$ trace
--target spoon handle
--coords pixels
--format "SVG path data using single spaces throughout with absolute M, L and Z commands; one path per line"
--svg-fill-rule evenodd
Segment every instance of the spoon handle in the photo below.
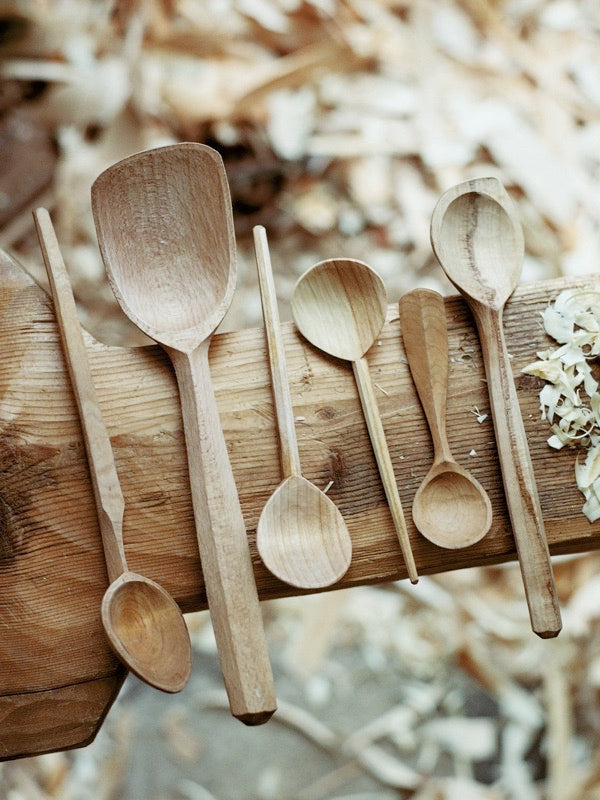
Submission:
M 452 459 L 447 439 L 446 422 L 448 368 L 448 339 L 444 303 L 442 296 L 435 291 L 424 289 L 417 289 L 403 296 L 399 302 L 399 314 L 404 347 L 410 369 L 432 436 L 435 454 L 434 465 Z
M 559 605 L 553 576 L 541 509 L 532 464 L 502 327 L 502 310 L 493 309 L 474 302 L 472 306 L 480 338 L 507 505 L 512 526 L 533 630 L 543 639 L 557 636 L 562 626 Z
M 127 570 L 123 541 L 122 529 L 124 510 L 124 500 L 120 485 L 109 435 L 102 416 L 92 376 L 87 352 L 77 315 L 75 303 L 68 275 L 48 211 L 42 207 L 33 212 L 37 235 L 46 269 L 65 358 L 78 410 L 88 462 L 109 579 L 110 584 Z
M 282 467 L 284 478 L 301 474 L 301 469 L 289 383 L 287 377 L 285 354 L 280 328 L 276 294 L 266 232 L 264 226 L 255 226 L 253 231 L 261 300 L 264 320 L 277 423 L 280 442 Z
M 364 356 L 352 362 L 353 369 L 364 414 L 373 449 L 384 489 L 407 569 L 409 578 L 412 583 L 418 583 L 418 575 L 407 530 L 392 463 L 375 395 L 367 361 Z
M 244 521 L 220 420 L 210 374 L 208 355 L 209 338 L 189 353 L 166 348 L 173 362 L 180 392 L 189 470 L 189 476 L 195 522 L 205 587 L 225 684 L 229 697 L 232 714 L 248 725 L 261 724 L 269 719 L 276 707 L 275 691 Z

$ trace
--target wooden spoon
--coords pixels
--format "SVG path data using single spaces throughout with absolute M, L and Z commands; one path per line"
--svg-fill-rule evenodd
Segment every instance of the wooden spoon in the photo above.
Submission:
M 112 288 L 124 312 L 140 329 L 161 344 L 173 362 L 181 398 L 193 507 L 205 586 L 222 669 L 233 715 L 247 724 L 260 724 L 270 718 L 276 707 L 273 681 L 244 522 L 210 377 L 208 354 L 211 336 L 231 303 L 235 282 L 235 246 L 229 190 L 221 157 L 213 149 L 196 143 L 185 143 L 143 152 L 119 162 L 100 175 L 92 187 L 92 203 L 100 247 Z
M 542 639 L 556 636 L 561 628 L 560 613 L 534 475 L 502 326 L 503 307 L 517 285 L 522 265 L 524 248 L 522 232 L 509 197 L 500 182 L 493 177 L 462 182 L 445 193 L 436 206 L 431 220 L 431 238 L 434 251 L 445 273 L 463 295 L 474 316 L 480 338 L 507 504 L 514 534 L 533 629 Z
M 191 648 L 188 630 L 180 609 L 171 596 L 159 584 L 128 569 L 123 544 L 124 501 L 115 465 L 110 439 L 101 414 L 68 276 L 48 212 L 41 208 L 34 211 L 35 224 L 48 276 L 65 357 L 80 417 L 110 584 L 103 597 L 101 609 L 102 621 L 111 646 L 123 663 L 145 682 L 166 692 L 178 692 L 186 685 L 191 669 Z
M 367 264 L 351 259 L 333 259 L 320 262 L 307 271 L 299 280 L 292 296 L 291 307 L 294 320 L 298 328 L 308 341 L 328 354 L 341 359 L 351 361 L 363 410 L 380 474 L 411 582 L 416 583 L 418 578 L 390 456 L 365 355 L 376 340 L 386 320 L 387 302 L 385 288 L 381 279 Z
M 348 531 L 340 511 L 326 494 L 302 476 L 290 391 L 286 372 L 285 353 L 280 330 L 276 296 L 265 228 L 257 225 L 253 230 L 260 289 L 280 444 L 284 480 L 270 497 L 261 514 L 257 528 L 257 548 L 267 568 L 282 581 L 299 588 L 314 589 L 328 586 L 339 580 L 346 572 L 351 561 L 352 545 Z
M 448 341 L 444 301 L 439 293 L 424 289 L 417 289 L 403 296 L 399 303 L 399 314 L 405 351 L 411 372 L 432 436 L 434 448 L 433 464 L 416 493 L 412 508 L 413 520 L 421 534 L 438 546 L 452 549 L 470 546 L 485 536 L 491 526 L 492 512 L 490 500 L 480 483 L 453 459 L 447 438 L 445 417 L 447 397 L 448 363 Z

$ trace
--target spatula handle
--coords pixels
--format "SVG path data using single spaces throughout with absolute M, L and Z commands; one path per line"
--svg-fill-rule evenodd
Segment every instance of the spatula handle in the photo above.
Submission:
M 49 213 L 45 208 L 38 208 L 33 214 L 39 242 L 47 273 L 66 364 L 68 370 L 79 415 L 88 462 L 109 579 L 109 584 L 127 570 L 123 542 L 123 532 L 124 500 L 115 464 L 110 438 L 102 416 L 77 313 L 71 285 Z
M 507 505 L 512 526 L 533 630 L 543 639 L 557 636 L 562 626 L 559 605 L 555 587 L 541 509 L 527 441 L 505 341 L 502 323 L 502 312 L 479 304 L 473 304 L 472 308 L 476 321 L 482 348 L 491 407 Z
M 432 436 L 435 454 L 435 464 L 452 458 L 447 439 L 446 428 L 447 387 L 448 373 L 448 341 L 444 302 L 442 296 L 437 292 L 426 289 L 415 289 L 402 297 L 399 302 L 399 316 L 404 347 L 410 369 Z
M 407 569 L 409 579 L 415 584 L 418 580 L 418 574 L 411 547 L 391 459 L 366 358 L 362 358 L 352 362 L 354 374 L 373 450 L 388 503 Z
M 253 231 L 261 300 L 264 320 L 277 423 L 280 442 L 282 469 L 284 478 L 302 474 L 290 390 L 287 376 L 284 345 L 281 334 L 276 294 L 266 233 L 264 226 L 255 226 Z
M 269 719 L 276 707 L 275 691 L 256 586 L 253 573 L 244 520 L 221 426 L 209 369 L 209 339 L 189 354 L 168 349 L 178 380 L 185 434 L 193 508 L 205 587 L 225 684 L 233 715 L 249 725 L 261 724 Z

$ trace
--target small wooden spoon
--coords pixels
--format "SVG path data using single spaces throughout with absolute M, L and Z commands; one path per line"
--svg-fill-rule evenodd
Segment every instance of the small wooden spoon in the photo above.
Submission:
M 560 613 L 534 475 L 502 326 L 503 309 L 518 282 L 522 266 L 524 247 L 522 232 L 509 197 L 500 182 L 492 177 L 464 182 L 447 191 L 441 198 L 432 214 L 431 238 L 434 251 L 445 273 L 465 298 L 474 316 L 480 338 L 506 498 L 516 544 L 533 630 L 542 638 L 555 637 L 561 629 Z
M 103 597 L 101 609 L 102 621 L 111 646 L 123 663 L 145 682 L 166 692 L 178 692 L 186 685 L 191 669 L 191 648 L 188 630 L 180 609 L 171 596 L 159 584 L 128 569 L 123 546 L 123 531 L 124 501 L 116 469 L 109 436 L 101 414 L 68 276 L 48 212 L 41 208 L 34 211 L 35 224 L 48 276 L 65 357 L 79 413 L 95 499 L 110 584 Z
M 363 410 L 382 481 L 411 582 L 416 583 L 418 578 L 390 456 L 365 355 L 376 340 L 386 320 L 387 302 L 385 288 L 381 279 L 367 264 L 351 259 L 333 259 L 320 262 L 307 271 L 299 280 L 292 296 L 291 307 L 294 320 L 298 328 L 308 341 L 328 354 L 341 359 L 351 361 Z
M 412 507 L 413 521 L 423 536 L 438 546 L 453 549 L 470 546 L 485 536 L 491 526 L 492 512 L 490 500 L 480 483 L 453 459 L 447 438 L 445 416 L 447 399 L 448 359 L 448 341 L 444 301 L 439 293 L 424 289 L 417 289 L 403 296 L 399 303 L 399 314 L 405 351 L 411 372 L 432 436 L 434 448 L 434 462 L 416 493 Z
M 224 167 L 217 151 L 197 143 L 185 143 L 143 152 L 115 164 L 98 177 L 92 188 L 92 204 L 101 252 L 114 293 L 124 312 L 140 329 L 161 344 L 173 362 L 181 399 L 193 507 L 205 586 L 224 678 L 233 715 L 247 724 L 259 724 L 269 719 L 276 707 L 273 680 L 245 526 L 211 380 L 208 355 L 211 336 L 230 304 L 235 286 L 235 246 L 231 205 Z
M 346 525 L 339 510 L 326 494 L 302 476 L 290 391 L 286 372 L 285 353 L 280 330 L 276 296 L 265 228 L 257 225 L 253 230 L 260 289 L 280 444 L 284 479 L 269 499 L 260 516 L 257 528 L 257 548 L 267 568 L 282 581 L 299 588 L 314 589 L 328 586 L 339 580 L 347 570 L 351 560 L 352 544 Z

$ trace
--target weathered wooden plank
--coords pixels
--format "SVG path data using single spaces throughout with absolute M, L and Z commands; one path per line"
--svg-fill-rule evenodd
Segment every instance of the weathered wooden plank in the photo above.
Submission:
M 0 257 L 0 621 L 0 707 L 12 697 L 119 675 L 119 668 L 106 643 L 98 613 L 107 580 L 80 430 L 50 303 L 41 289 L 5 254 Z M 126 502 L 125 545 L 130 566 L 163 584 L 187 611 L 206 607 L 195 536 L 177 391 L 170 365 L 159 347 L 124 349 L 106 346 L 87 337 L 93 373 L 113 445 Z M 468 467 L 489 492 L 495 514 L 491 532 L 478 545 L 452 552 L 435 547 L 416 532 L 410 517 L 411 500 L 432 459 L 431 442 L 404 357 L 396 308 L 391 306 L 386 326 L 369 359 L 418 569 L 423 574 L 515 559 L 515 550 L 506 512 L 491 420 L 479 424 L 470 409 L 489 410 L 479 346 L 469 312 L 459 297 L 446 299 L 450 356 L 448 436 L 457 460 Z M 406 574 L 363 420 L 350 366 L 325 357 L 301 339 L 290 323 L 283 328 L 303 473 L 328 492 L 345 516 L 353 541 L 353 561 L 347 574 L 335 588 L 404 578 Z M 281 478 L 269 374 L 262 329 L 216 335 L 209 355 L 221 418 L 244 513 L 256 580 L 262 600 L 296 592 L 268 574 L 255 549 L 255 527 L 263 505 Z M 582 499 L 573 478 L 574 451 L 549 451 L 547 425 L 538 418 L 539 381 L 519 373 L 546 341 L 538 313 L 559 289 L 594 279 L 573 281 L 562 280 L 520 287 L 506 310 L 506 333 L 552 554 L 580 551 L 600 547 L 600 524 L 590 524 L 581 512 Z M 22 741 L 18 730 L 3 729 L 3 747 L 9 756 L 11 738 Z M 70 745 L 63 734 L 59 748 L 81 744 L 74 734 Z
M 94 739 L 123 682 L 127 670 L 121 667 L 115 675 L 86 682 L 39 692 L 30 692 L 0 698 L 0 760 L 88 745 Z

